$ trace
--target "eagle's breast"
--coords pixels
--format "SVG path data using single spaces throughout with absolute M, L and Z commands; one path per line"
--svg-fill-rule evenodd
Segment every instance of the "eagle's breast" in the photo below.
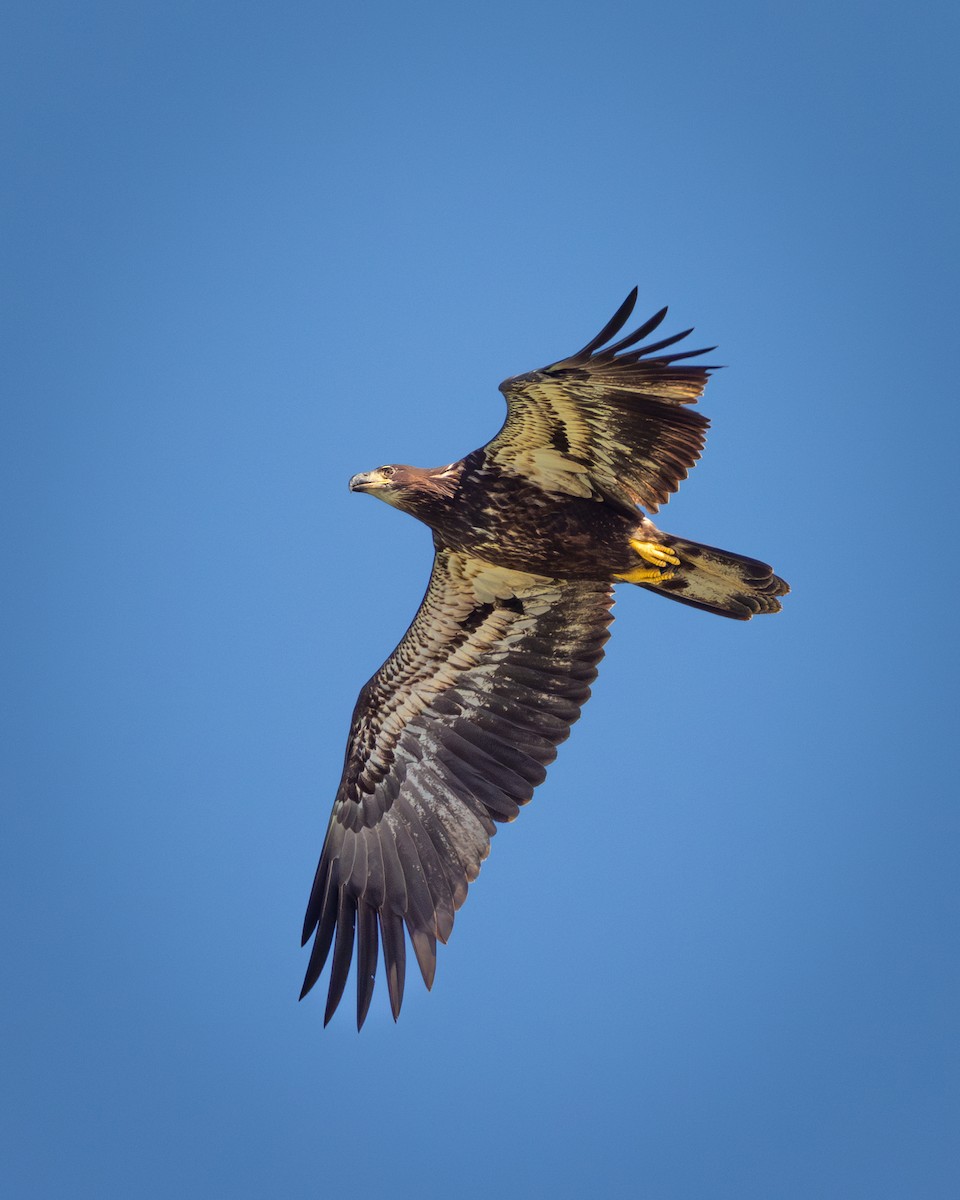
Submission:
M 612 566 L 630 562 L 629 537 L 641 515 L 632 518 L 593 495 L 585 482 L 578 495 L 572 489 L 560 492 L 545 489 L 535 477 L 502 467 L 479 449 L 464 459 L 459 484 L 449 503 L 429 522 L 434 529 L 438 545 L 464 550 L 505 568 L 570 578 L 609 579 Z

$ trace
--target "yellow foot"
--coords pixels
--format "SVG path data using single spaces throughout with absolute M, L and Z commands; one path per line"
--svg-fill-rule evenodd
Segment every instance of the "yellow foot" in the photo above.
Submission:
M 630 539 L 630 545 L 640 558 L 655 567 L 676 566 L 680 565 L 680 559 L 669 548 L 653 542 Z
M 626 573 L 612 576 L 615 581 L 634 583 L 659 583 L 673 578 L 675 573 L 671 571 L 666 571 L 659 568 L 643 567 L 634 569 Z
M 667 567 L 680 565 L 680 559 L 667 547 L 654 542 L 630 539 L 631 549 L 649 566 L 638 566 L 623 574 L 613 576 L 616 581 L 635 583 L 658 583 L 674 578 L 674 572 L 667 570 Z

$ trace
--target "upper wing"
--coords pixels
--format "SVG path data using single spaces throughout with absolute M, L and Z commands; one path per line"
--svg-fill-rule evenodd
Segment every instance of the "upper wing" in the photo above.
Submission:
M 489 850 L 496 821 L 511 821 L 536 788 L 588 697 L 608 635 L 613 589 L 606 583 L 558 581 L 494 567 L 467 554 L 438 549 L 425 599 L 398 648 L 361 691 L 353 717 L 342 777 L 307 910 L 303 941 L 317 931 L 301 996 L 316 983 L 334 943 L 325 1024 L 341 999 L 357 941 L 358 1028 L 364 1021 L 372 994 L 381 937 L 392 1011 L 396 1019 L 402 1001 L 405 965 L 404 922 L 428 988 L 434 977 L 437 938 L 447 941 L 455 915 Z
M 681 361 L 708 352 L 704 349 L 677 354 L 657 354 L 693 332 L 689 330 L 636 349 L 630 349 L 660 325 L 668 309 L 662 309 L 635 331 L 614 344 L 601 349 L 626 323 L 638 298 L 636 287 L 601 332 L 576 354 L 536 371 L 507 379 L 499 386 L 509 404 L 506 423 L 485 449 L 486 456 L 503 468 L 533 479 L 546 490 L 584 497 L 604 498 L 632 510 L 638 505 L 653 512 L 674 492 L 700 456 L 709 422 L 701 415 L 682 406 L 695 403 L 705 387 L 711 366 L 677 364 Z

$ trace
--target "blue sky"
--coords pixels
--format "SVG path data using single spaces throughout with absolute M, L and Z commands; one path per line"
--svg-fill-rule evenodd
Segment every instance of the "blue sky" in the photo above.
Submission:
M 955 6 L 602 3 L 324 6 L 286 4 L 35 4 L 4 15 L 3 376 L 5 971 L 3 1081 L 6 1194 L 21 1196 L 308 1197 L 332 1195 L 716 1198 L 955 1197 L 960 1189 L 955 751 L 957 102 Z M 429 533 L 405 516 L 346 491 L 348 476 L 386 461 L 447 462 L 486 440 L 502 421 L 498 381 L 576 350 L 637 283 L 643 315 L 669 303 L 668 333 L 692 325 L 722 363 L 702 406 L 715 423 L 704 459 L 659 520 L 665 529 L 771 560 L 795 587 L 783 616 L 739 626 L 621 588 L 612 641 L 591 702 L 534 803 L 499 837 L 441 958 L 432 995 L 411 976 L 400 1024 L 393 1026 L 382 981 L 360 1037 L 347 1007 L 324 1032 L 321 997 L 295 1003 L 306 959 L 297 939 L 358 689 L 404 632 L 430 567 Z

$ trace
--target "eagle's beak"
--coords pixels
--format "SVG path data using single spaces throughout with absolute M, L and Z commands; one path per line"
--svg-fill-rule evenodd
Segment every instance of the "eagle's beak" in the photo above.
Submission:
M 351 492 L 369 492 L 386 486 L 387 482 L 381 471 L 375 470 L 369 472 L 356 474 L 350 479 L 348 487 Z

